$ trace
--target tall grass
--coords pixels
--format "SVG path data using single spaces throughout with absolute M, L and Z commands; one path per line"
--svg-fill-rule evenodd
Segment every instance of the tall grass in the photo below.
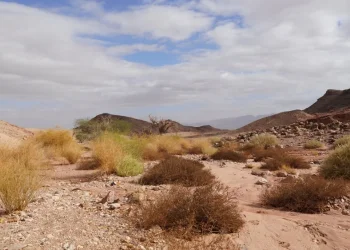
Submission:
M 0 149 L 0 163 L 1 161 L 0 170 L 0 199 L 7 213 L 10 213 L 16 210 L 23 210 L 30 202 L 33 198 L 38 188 L 40 187 L 42 179 L 39 174 L 39 170 L 45 167 L 45 158 L 42 149 L 37 145 L 25 143 L 16 148 L 4 147 L 3 145 Z
M 93 157 L 94 161 L 99 168 L 104 172 L 109 173 L 114 173 L 120 176 L 134 176 L 143 173 L 143 165 L 141 159 L 141 144 L 135 140 L 111 133 L 105 133 L 94 140 L 92 144 L 93 152 Z
M 338 139 L 334 142 L 334 146 L 335 148 L 340 147 L 345 145 L 350 144 L 350 135 L 345 135 L 347 136 L 343 136 L 343 137 Z
M 248 148 L 268 148 L 272 147 L 277 146 L 279 142 L 276 136 L 266 133 L 262 134 L 261 134 L 254 136 L 246 146 Z
M 54 129 L 49 130 L 40 132 L 35 136 L 31 139 L 31 143 L 40 145 L 44 150 L 49 158 L 63 157 L 67 159 L 69 163 L 73 164 L 77 162 L 82 154 L 82 150 L 79 144 L 75 140 L 70 131 L 66 130 Z

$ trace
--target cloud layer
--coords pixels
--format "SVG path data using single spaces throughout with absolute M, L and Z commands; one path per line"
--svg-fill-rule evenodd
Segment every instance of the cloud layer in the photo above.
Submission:
M 297 108 L 303 108 L 310 104 L 328 88 L 349 89 L 350 69 L 350 2 L 346 0 L 325 1 L 321 0 L 245 0 L 145 1 L 144 5 L 109 8 L 100 2 L 76 0 L 61 8 L 36 7 L 0 1 L 0 24 L 0 40 L 0 118 L 26 126 L 71 126 L 75 118 L 91 116 L 101 112 L 109 112 L 145 118 L 150 113 L 187 122 L 192 122 L 223 117 L 232 117 L 247 114 L 262 114 Z M 158 55 L 177 58 L 178 63 L 169 65 L 165 59 L 159 68 L 147 63 Z M 127 60 L 125 56 L 132 54 L 139 56 L 142 64 Z

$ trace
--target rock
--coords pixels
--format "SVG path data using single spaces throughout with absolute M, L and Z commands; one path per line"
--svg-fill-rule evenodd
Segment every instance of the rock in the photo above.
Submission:
M 121 207 L 121 204 L 117 203 L 113 203 L 109 205 L 109 210 L 113 210 L 117 209 Z
M 264 178 L 258 178 L 260 179 L 256 182 L 254 183 L 257 185 L 264 185 L 268 184 L 268 180 Z
M 287 177 L 288 175 L 288 173 L 284 171 L 280 171 L 276 173 L 276 177 Z
M 350 215 L 350 211 L 348 210 L 343 209 L 342 212 L 343 215 Z
M 68 242 L 64 244 L 63 247 L 64 250 L 75 250 L 76 248 L 74 244 L 72 243 L 68 243 Z
M 262 177 L 266 175 L 267 174 L 263 171 L 254 169 L 254 170 L 251 171 L 251 174 L 257 176 L 261 176 Z

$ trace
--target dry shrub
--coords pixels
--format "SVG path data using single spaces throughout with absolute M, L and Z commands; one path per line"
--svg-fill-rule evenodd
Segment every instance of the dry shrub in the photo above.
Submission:
M 143 147 L 143 159 L 148 160 L 160 160 L 165 158 L 171 155 L 196 154 L 212 154 L 216 151 L 208 139 L 193 139 L 191 140 L 179 137 L 180 136 L 172 136 L 164 135 L 162 136 L 150 136 L 144 139 L 145 143 Z
M 277 146 L 279 142 L 276 136 L 270 134 L 264 133 L 265 134 L 260 134 L 255 136 L 250 140 L 249 144 L 256 148 L 268 148 L 272 147 Z
M 0 199 L 7 213 L 17 210 L 23 210 L 30 202 L 34 197 L 36 190 L 40 188 L 42 179 L 39 174 L 39 170 L 46 167 L 44 154 L 41 148 L 37 145 L 33 145 L 28 143 L 24 143 L 17 148 L 1 147 L 0 152 L 0 163 L 1 161 L 0 170 Z
M 296 173 L 296 171 L 294 169 L 287 165 L 284 165 L 280 168 L 283 170 L 288 174 L 295 175 Z
M 140 180 L 140 184 L 149 185 L 174 184 L 181 184 L 185 186 L 197 186 L 206 185 L 212 183 L 215 178 L 208 170 L 203 169 L 204 165 L 199 162 L 176 157 L 172 156 L 162 161 L 156 165 L 143 175 Z
M 82 149 L 73 137 L 70 131 L 66 130 L 54 129 L 40 132 L 32 139 L 32 144 L 38 144 L 43 147 L 46 153 L 47 157 L 52 158 L 59 157 L 63 157 L 67 159 L 69 163 L 73 164 L 78 161 L 82 153 Z
M 242 227 L 243 221 L 238 211 L 237 206 L 227 188 L 218 182 L 213 184 L 192 189 L 179 186 L 173 186 L 169 192 L 163 194 L 157 198 L 155 202 L 147 204 L 141 208 L 141 212 L 139 226 L 148 229 L 154 226 L 159 226 L 165 230 L 175 232 L 180 232 L 184 235 L 216 233 L 235 233 Z
M 295 169 L 309 169 L 311 166 L 303 159 L 299 157 L 290 155 L 285 150 L 276 148 L 272 148 L 268 149 L 256 149 L 251 152 L 254 156 L 255 161 L 263 161 L 264 163 L 262 167 L 263 169 L 267 169 L 273 171 L 281 169 L 285 165 Z
M 309 176 L 304 179 L 295 179 L 290 182 L 283 183 L 266 190 L 261 196 L 261 202 L 265 205 L 279 208 L 283 208 L 289 211 L 308 213 L 318 213 L 326 211 L 326 207 L 330 200 L 340 198 L 348 194 L 348 187 L 346 182 L 339 180 L 328 181 L 318 176 Z
M 306 142 L 304 146 L 305 149 L 316 149 L 321 148 L 325 145 L 323 143 L 317 140 L 311 140 L 307 142 Z
M 245 162 L 247 161 L 247 157 L 243 154 L 239 152 L 229 150 L 225 149 L 221 149 L 219 150 L 211 156 L 212 159 L 217 160 L 229 160 L 235 162 Z
M 325 161 L 321 166 L 320 169 L 320 174 L 326 178 L 342 178 L 350 180 L 350 143 L 345 145 L 337 148 Z
M 345 135 L 347 136 L 343 136 L 343 137 L 338 139 L 334 142 L 334 146 L 335 148 L 350 144 L 350 135 Z

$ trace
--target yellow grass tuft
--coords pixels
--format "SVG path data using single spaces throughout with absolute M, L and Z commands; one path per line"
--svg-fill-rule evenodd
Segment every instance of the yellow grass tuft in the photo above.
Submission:
M 42 179 L 39 174 L 39 170 L 45 167 L 45 158 L 42 149 L 37 145 L 33 145 L 28 143 L 24 143 L 16 148 L 4 147 L 3 145 L 0 149 L 0 163 L 1 161 L 0 170 L 0 199 L 7 213 L 10 213 L 16 210 L 23 210 L 30 202 L 34 197 L 36 190 L 40 187 Z
M 38 144 L 43 147 L 45 151 L 48 158 L 63 157 L 67 159 L 69 163 L 73 164 L 77 162 L 82 154 L 82 150 L 81 148 L 72 135 L 70 131 L 66 130 L 53 129 L 38 133 L 31 141 L 34 144 Z

